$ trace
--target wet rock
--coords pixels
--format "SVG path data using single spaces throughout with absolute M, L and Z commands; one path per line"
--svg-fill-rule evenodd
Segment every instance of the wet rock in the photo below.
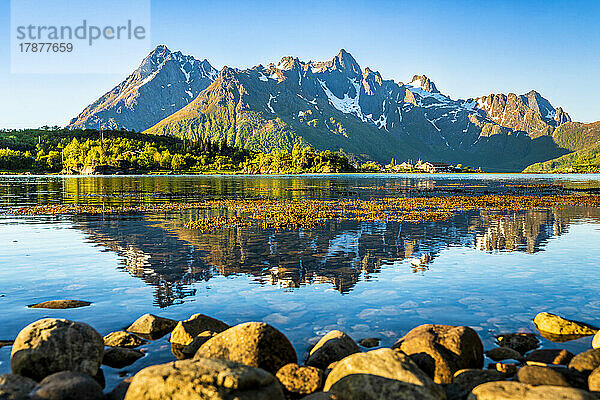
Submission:
M 585 391 L 573 388 L 550 386 L 534 386 L 518 382 L 506 381 L 499 381 L 485 383 L 476 387 L 468 397 L 468 400 L 537 400 L 550 399 L 573 400 L 595 400 L 596 397 Z
M 559 386 L 564 386 L 568 387 L 571 386 L 563 374 L 551 368 L 527 365 L 519 369 L 517 376 L 519 382 L 536 386 L 544 385 Z
M 329 374 L 335 367 L 337 365 L 338 361 L 337 361 L 328 365 L 326 369 L 324 371 L 324 378 L 326 378 Z
M 144 357 L 144 353 L 138 350 L 128 348 L 114 347 L 110 347 L 105 350 L 103 359 L 102 364 L 106 365 L 113 368 L 119 369 L 123 368 L 132 364 L 140 358 Z
M 84 323 L 60 319 L 49 318 L 36 321 L 24 328 L 18 335 L 12 347 L 11 360 L 12 373 L 29 377 L 38 381 L 53 373 L 66 370 L 83 373 L 92 376 L 96 374 L 101 363 L 104 347 L 102 337 L 90 326 Z
M 308 358 L 306 362 L 306 365 L 312 366 L 323 369 L 333 362 L 338 361 L 349 355 L 360 352 L 360 349 L 354 340 L 342 331 L 334 330 L 329 332 L 320 339 L 311 350 Z
M 334 393 L 328 392 L 317 392 L 301 398 L 303 399 L 301 400 L 341 400 L 341 399 L 337 397 Z
M 129 387 L 130 383 L 133 378 L 134 377 L 128 377 L 122 381 L 110 392 L 105 395 L 105 400 L 124 400 L 126 394 Z
M 128 327 L 125 331 L 133 333 L 146 339 L 155 340 L 165 335 L 173 330 L 177 324 L 177 321 L 170 319 L 161 317 L 151 314 L 145 314 L 139 318 Z
M 566 319 L 554 314 L 543 312 L 536 315 L 534 322 L 535 326 L 541 333 L 545 333 L 551 335 L 561 336 L 565 335 L 570 336 L 581 336 L 594 335 L 599 329 L 583 322 Z
M 116 347 L 134 348 L 142 345 L 148 342 L 147 341 L 133 334 L 123 331 L 119 331 L 110 333 L 103 338 L 105 346 Z
M 38 384 L 33 380 L 23 376 L 10 374 L 0 375 L 0 399 L 5 400 L 26 400 L 28 393 Z
M 366 338 L 359 340 L 359 342 L 358 343 L 363 347 L 367 348 L 371 348 L 379 346 L 380 340 L 381 339 L 375 338 Z
M 55 309 L 63 309 L 78 308 L 92 305 L 91 302 L 84 301 L 78 300 L 52 300 L 36 304 L 28 305 L 29 308 L 34 308 Z
M 322 388 L 323 380 L 323 371 L 318 368 L 289 363 L 285 365 L 277 372 L 276 376 L 288 394 L 295 395 L 306 395 L 316 392 Z
M 130 400 L 194 399 L 227 400 L 231 399 L 244 400 L 284 400 L 284 395 L 281 386 L 274 376 L 261 369 L 251 367 L 234 362 L 217 359 L 198 358 L 191 360 L 185 360 L 147 367 L 136 374 L 131 381 L 125 399 Z
M 41 381 L 33 390 L 30 394 L 30 400 L 103 400 L 102 387 L 92 378 L 87 375 L 70 371 L 63 371 L 48 376 Z
M 350 355 L 339 361 L 327 378 L 324 387 L 324 391 L 331 392 L 344 400 L 395 399 L 445 399 L 445 394 L 441 386 L 437 385 L 404 353 L 387 348 L 383 348 L 363 353 L 357 353 Z
M 600 332 L 599 332 L 595 334 L 592 341 L 592 346 L 594 349 L 599 348 L 600 348 Z
M 483 345 L 477 333 L 471 328 L 463 326 L 433 325 L 429 324 L 420 326 L 412 330 L 392 347 L 401 350 L 412 358 L 422 370 L 431 376 L 436 383 L 451 383 L 454 373 L 460 369 L 479 368 L 483 367 Z
M 465 395 L 475 387 L 486 382 L 505 380 L 505 374 L 495 370 L 469 369 L 464 369 L 456 372 L 453 378 L 453 383 L 460 386 Z
M 91 377 L 104 389 L 106 385 L 106 382 L 103 370 L 101 369 L 103 368 L 99 368 L 97 373 L 93 376 Z
M 522 354 L 524 354 L 531 350 L 537 349 L 539 346 L 539 340 L 535 334 L 529 333 L 514 333 L 510 334 L 505 334 L 496 336 L 496 340 L 500 346 L 512 348 Z
M 518 369 L 518 365 L 513 363 L 505 363 L 499 362 L 497 363 L 492 363 L 488 364 L 488 369 L 498 371 L 502 373 L 507 377 L 511 377 L 517 373 Z
M 173 354 L 179 359 L 185 359 L 192 358 L 201 346 L 203 344 L 211 338 L 217 335 L 217 332 L 205 331 L 196 336 L 192 342 L 187 345 L 183 345 L 171 343 L 171 349 Z
M 487 356 L 494 361 L 501 361 L 509 359 L 522 360 L 522 355 L 517 351 L 508 347 L 497 347 L 486 352 Z
M 590 350 L 580 353 L 574 356 L 571 360 L 568 366 L 572 369 L 587 374 L 591 373 L 592 371 L 600 366 L 600 349 L 590 349 Z
M 226 330 L 230 327 L 223 322 L 208 316 L 201 314 L 195 314 L 190 319 L 183 321 L 179 321 L 176 326 L 172 331 L 170 340 L 171 344 L 175 344 L 183 346 L 190 344 L 200 334 L 206 331 L 219 333 Z
M 528 361 L 549 364 L 563 365 L 567 365 L 574 356 L 571 352 L 563 349 L 539 349 L 527 354 L 525 359 Z
M 237 325 L 213 337 L 201 346 L 194 358 L 216 358 L 228 360 L 263 369 L 274 374 L 285 364 L 298 362 L 296 352 L 286 336 L 275 328 L 265 323 L 257 322 L 249 322 Z
M 600 392 L 600 367 L 594 369 L 588 378 L 588 386 L 590 391 L 593 391 Z

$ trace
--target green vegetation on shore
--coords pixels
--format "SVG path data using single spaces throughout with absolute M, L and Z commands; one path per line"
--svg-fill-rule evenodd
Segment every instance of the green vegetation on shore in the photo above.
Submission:
M 248 150 L 229 145 L 225 141 L 215 142 L 205 139 L 190 141 L 177 138 L 124 131 L 69 130 L 54 128 L 42 128 L 38 129 L 0 131 L 0 171 L 10 172 L 57 173 L 80 173 L 179 172 L 201 173 L 218 172 L 279 173 L 324 172 L 350 172 L 356 170 L 346 156 L 329 151 L 320 152 L 308 147 L 294 146 L 292 152 L 262 153 Z
M 523 172 L 556 173 L 596 173 L 600 172 L 600 122 L 591 123 L 589 124 L 573 122 L 569 122 L 558 127 L 553 134 L 553 140 L 560 146 L 572 152 L 551 160 L 534 164 L 526 168 Z

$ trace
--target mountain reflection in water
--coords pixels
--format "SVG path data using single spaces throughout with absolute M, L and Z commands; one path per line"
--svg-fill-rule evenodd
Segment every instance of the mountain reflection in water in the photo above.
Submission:
M 428 268 L 435 268 L 435 257 L 448 246 L 464 246 L 486 251 L 517 251 L 531 253 L 541 251 L 549 239 L 566 233 L 570 223 L 576 219 L 585 218 L 600 220 L 600 210 L 590 208 L 566 207 L 561 209 L 513 212 L 479 211 L 464 212 L 449 220 L 420 223 L 383 223 L 343 221 L 334 221 L 310 230 L 281 231 L 256 227 L 230 228 L 205 233 L 184 228 L 186 216 L 118 217 L 75 217 L 75 227 L 85 232 L 91 242 L 97 243 L 119 254 L 123 259 L 123 268 L 132 275 L 155 287 L 155 306 L 164 307 L 183 302 L 185 298 L 195 294 L 194 283 L 208 280 L 215 275 L 229 276 L 243 273 L 259 284 L 277 285 L 283 288 L 293 288 L 308 284 L 329 284 L 342 294 L 351 291 L 358 281 L 371 281 L 386 265 L 401 268 L 412 268 L 415 273 L 426 273 Z M 404 259 L 417 260 L 425 253 L 426 263 L 419 262 L 400 264 Z

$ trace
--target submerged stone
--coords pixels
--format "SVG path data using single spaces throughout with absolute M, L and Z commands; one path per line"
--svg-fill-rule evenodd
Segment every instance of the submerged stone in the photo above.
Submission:
M 123 331 L 119 331 L 117 332 L 111 332 L 103 338 L 105 346 L 116 347 L 120 347 L 133 348 L 138 347 L 148 342 L 143 339 L 131 333 Z
M 62 309 L 77 308 L 89 306 L 93 303 L 85 301 L 77 300 L 52 300 L 44 302 L 30 305 L 27 306 L 30 308 L 34 308 L 57 309 Z
M 130 332 L 149 340 L 155 340 L 165 335 L 173 330 L 177 324 L 177 321 L 170 319 L 161 317 L 151 314 L 145 314 L 132 323 L 125 331 Z

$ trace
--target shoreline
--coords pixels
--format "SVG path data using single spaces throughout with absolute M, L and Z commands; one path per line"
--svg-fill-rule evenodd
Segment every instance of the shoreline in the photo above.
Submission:
M 0 375 L 0 389 L 34 393 L 56 387 L 67 393 L 76 393 L 82 387 L 72 384 L 73 380 L 85 383 L 85 394 L 112 400 L 156 399 L 195 394 L 201 400 L 209 393 L 245 399 L 385 399 L 387 393 L 398 393 L 399 398 L 442 400 L 486 399 L 500 391 L 506 399 L 527 399 L 530 391 L 532 398 L 552 398 L 556 396 L 586 400 L 596 398 L 592 393 L 600 389 L 600 336 L 598 327 L 542 311 L 533 320 L 536 331 L 521 330 L 495 334 L 494 345 L 485 347 L 478 332 L 467 326 L 428 324 L 412 327 L 405 335 L 396 337 L 392 346 L 382 346 L 378 337 L 353 338 L 342 331 L 332 329 L 320 335 L 304 354 L 297 352 L 283 332 L 265 322 L 248 322 L 232 325 L 203 314 L 195 314 L 184 320 L 174 320 L 151 314 L 141 316 L 126 328 L 101 336 L 91 325 L 71 320 L 48 318 L 32 322 L 20 331 L 13 342 L 3 344 L 12 348 L 12 374 Z M 147 343 L 169 340 L 170 350 L 160 346 L 159 352 L 170 351 L 175 361 L 148 364 L 106 390 L 102 365 L 119 370 L 126 370 L 138 360 L 148 358 L 148 350 L 140 351 Z M 589 350 L 574 354 L 561 348 L 560 342 L 590 337 Z M 227 384 L 227 379 L 242 379 L 235 370 L 262 378 L 241 386 Z M 31 307 L 68 308 L 76 300 L 54 300 Z M 555 349 L 541 348 L 540 337 L 558 343 Z M 79 336 L 65 336 L 66 328 L 80 331 Z M 61 349 L 59 353 L 45 351 L 50 345 Z M 214 375 L 222 376 L 226 381 L 207 378 Z M 417 388 L 406 387 L 409 382 Z M 165 359 L 164 355 L 153 358 Z

